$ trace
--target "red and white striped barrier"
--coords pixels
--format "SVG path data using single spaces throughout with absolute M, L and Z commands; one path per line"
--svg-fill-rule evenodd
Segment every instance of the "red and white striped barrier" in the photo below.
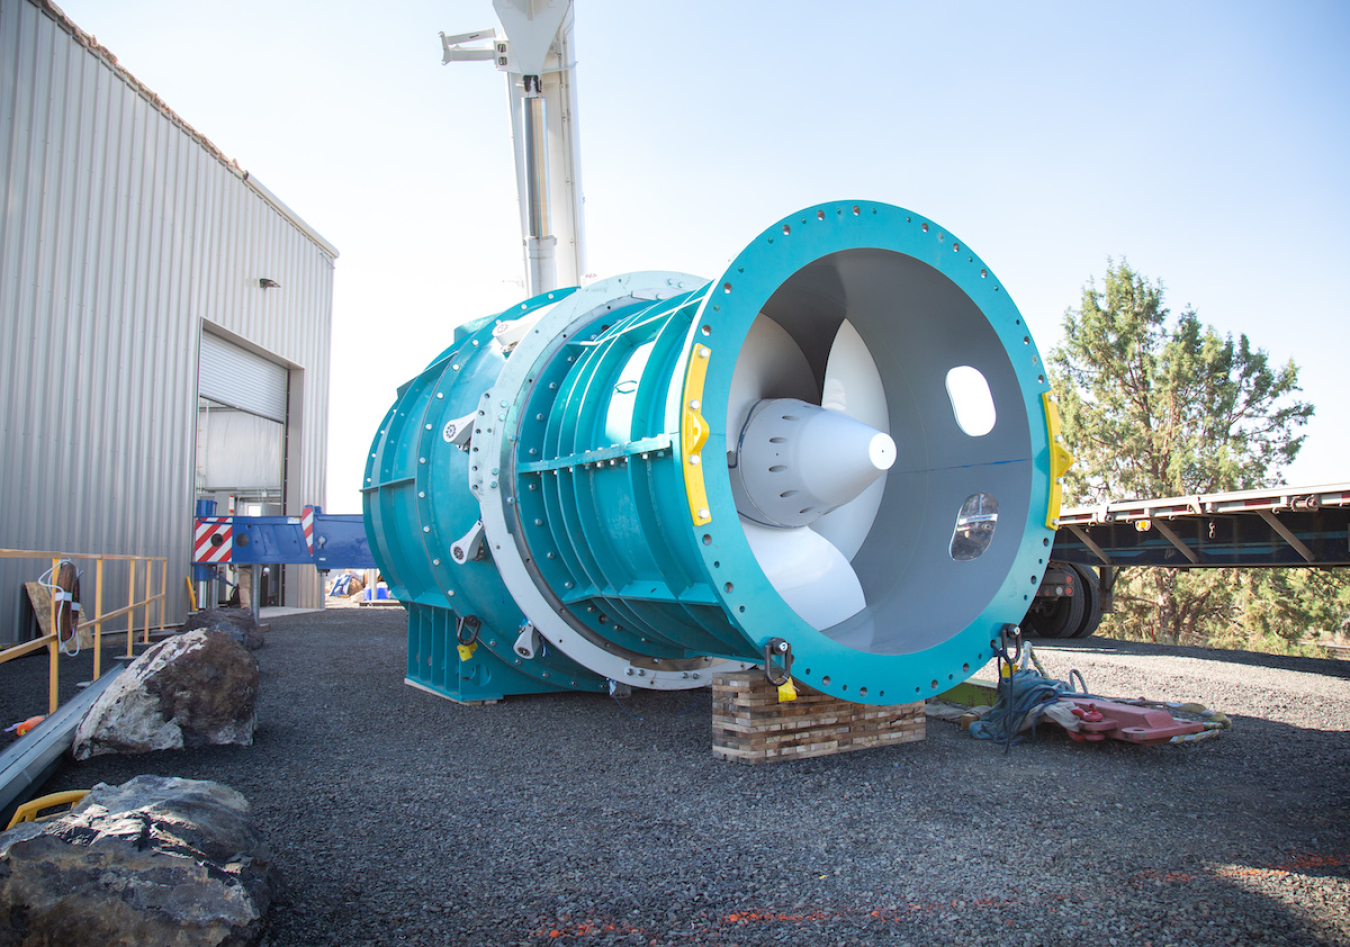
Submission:
M 309 554 L 312 556 L 314 551 L 314 517 L 315 515 L 313 506 L 306 506 L 303 508 L 301 520 L 304 537 L 306 542 Z
M 232 561 L 232 517 L 197 517 L 196 522 L 194 545 L 193 562 L 200 564 L 216 564 Z

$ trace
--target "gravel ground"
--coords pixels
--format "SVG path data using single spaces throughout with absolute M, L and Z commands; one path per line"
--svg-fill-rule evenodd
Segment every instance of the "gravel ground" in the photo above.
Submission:
M 637 693 L 623 703 L 590 694 L 513 698 L 492 706 L 462 707 L 403 685 L 403 611 L 395 609 L 343 609 L 273 620 L 268 646 L 257 653 L 263 675 L 256 743 L 252 748 L 213 748 L 64 764 L 47 791 L 119 782 L 142 772 L 221 780 L 247 795 L 275 851 L 288 887 L 271 913 L 265 945 L 421 945 L 916 945 L 1350 945 L 1350 663 L 1087 640 L 1037 648 L 1052 675 L 1079 668 L 1095 693 L 1200 701 L 1232 715 L 1235 730 L 1216 741 L 1182 746 L 1077 745 L 1052 726 L 1009 754 L 933 720 L 924 743 L 751 768 L 711 758 L 708 693 Z M 0 668 L 0 712 L 8 723 L 42 710 L 45 663 L 24 660 Z

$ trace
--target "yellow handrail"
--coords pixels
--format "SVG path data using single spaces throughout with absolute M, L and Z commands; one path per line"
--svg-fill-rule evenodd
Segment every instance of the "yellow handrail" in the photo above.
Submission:
M 96 560 L 94 614 L 90 618 L 74 623 L 72 630 L 75 634 L 92 625 L 94 630 L 94 657 L 93 680 L 100 679 L 102 667 L 102 624 L 110 619 L 127 615 L 127 656 L 131 658 L 136 626 L 136 609 L 144 608 L 143 643 L 149 643 L 151 604 L 159 603 L 159 631 L 163 632 L 167 591 L 167 559 L 163 557 L 105 554 L 88 554 L 6 549 L 0 549 L 0 559 L 51 559 L 54 577 L 62 560 L 89 559 Z M 37 639 L 0 650 L 0 664 L 30 653 L 46 645 L 49 657 L 49 713 L 53 713 L 59 708 L 59 661 L 61 646 L 57 621 L 57 599 L 53 594 L 50 615 L 52 632 Z M 130 562 L 129 604 L 106 613 L 102 611 L 103 595 L 103 564 L 105 560 Z M 135 587 L 136 567 L 139 562 L 146 562 L 144 586 L 145 599 L 137 600 Z M 160 593 L 153 595 L 149 594 L 155 562 L 160 566 Z

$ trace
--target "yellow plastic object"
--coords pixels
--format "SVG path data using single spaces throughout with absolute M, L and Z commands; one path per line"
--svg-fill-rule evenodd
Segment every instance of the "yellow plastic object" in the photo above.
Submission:
M 70 808 L 84 798 L 88 790 L 73 790 L 51 794 L 34 799 L 19 806 L 6 828 L 7 831 L 22 822 L 37 821 L 57 815 L 60 813 L 50 813 L 46 816 L 39 817 L 38 813 L 43 810 L 59 806 Z
M 1041 395 L 1047 422 L 1051 459 L 1051 480 L 1046 522 L 1047 528 L 1057 529 L 1063 498 L 1063 486 L 1064 476 L 1074 463 L 1074 458 L 1064 445 L 1057 405 L 1052 393 L 1046 392 Z
M 783 684 L 778 686 L 778 702 L 789 702 L 797 699 L 798 694 L 793 681 L 790 676 Z
M 694 525 L 705 525 L 711 521 L 702 463 L 701 451 L 709 436 L 709 424 L 700 412 L 705 382 L 711 354 L 710 348 L 697 342 L 689 360 L 684 391 L 684 406 L 681 430 L 681 441 L 685 486 Z
M 476 641 L 468 645 L 457 645 L 457 651 L 461 662 L 467 662 L 472 658 L 478 646 Z

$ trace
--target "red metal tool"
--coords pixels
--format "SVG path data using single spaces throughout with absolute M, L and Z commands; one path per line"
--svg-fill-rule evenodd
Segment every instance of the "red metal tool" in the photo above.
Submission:
M 1096 699 L 1089 700 L 1068 698 L 1067 702 L 1075 705 L 1071 713 L 1080 720 L 1080 731 L 1068 731 L 1071 737 L 1080 742 L 1095 742 L 1110 738 L 1142 745 L 1156 745 L 1166 743 L 1175 736 L 1197 733 L 1204 729 L 1203 723 L 1178 720 L 1165 710 Z

